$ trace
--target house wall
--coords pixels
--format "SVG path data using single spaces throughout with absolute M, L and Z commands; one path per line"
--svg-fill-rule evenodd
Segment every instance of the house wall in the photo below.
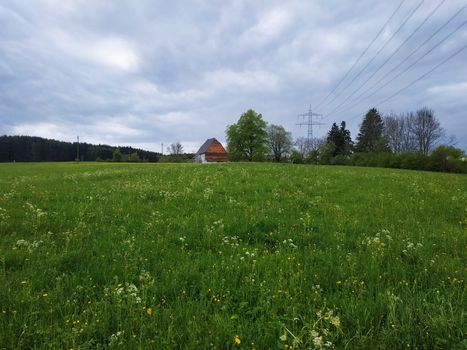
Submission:
M 228 157 L 226 153 L 206 153 L 205 156 L 206 161 L 211 162 L 224 162 L 228 161 Z
M 207 163 L 205 154 L 201 154 L 199 155 L 195 155 L 194 160 L 194 162 L 201 163 Z
M 224 162 L 228 161 L 228 157 L 227 153 L 223 147 L 220 143 L 212 143 L 208 148 L 206 154 L 205 152 L 205 157 L 206 161 L 211 162 Z

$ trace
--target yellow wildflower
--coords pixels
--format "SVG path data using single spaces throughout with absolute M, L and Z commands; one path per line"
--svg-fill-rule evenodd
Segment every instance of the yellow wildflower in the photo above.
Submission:
M 147 312 L 148 316 L 151 316 L 153 312 L 153 309 L 149 307 L 149 308 L 146 309 L 146 314 Z
M 48 293 L 43 293 L 42 295 L 43 297 L 47 297 L 48 295 Z
M 337 328 L 339 328 L 341 324 L 339 317 L 335 316 L 337 317 L 331 317 L 331 324 L 335 326 Z
M 234 339 L 234 341 L 235 345 L 239 345 L 241 344 L 241 340 L 239 336 L 237 334 Z

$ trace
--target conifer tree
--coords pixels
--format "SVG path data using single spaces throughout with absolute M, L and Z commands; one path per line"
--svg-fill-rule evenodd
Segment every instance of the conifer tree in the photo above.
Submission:
M 384 124 L 381 116 L 376 108 L 372 108 L 366 114 L 360 127 L 360 131 L 357 137 L 356 152 L 380 152 L 388 150 L 387 144 L 383 136 L 383 132 Z
M 350 135 L 350 131 L 346 129 L 346 124 L 343 120 L 339 128 L 336 123 L 333 123 L 331 129 L 328 133 L 327 140 L 328 143 L 332 143 L 335 147 L 333 151 L 333 156 L 342 155 L 347 156 L 351 154 L 353 147 L 353 143 Z

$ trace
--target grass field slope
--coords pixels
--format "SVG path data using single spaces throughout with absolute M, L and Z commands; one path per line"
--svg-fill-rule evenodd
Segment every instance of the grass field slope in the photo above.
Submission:
M 17 163 L 0 165 L 0 349 L 363 349 L 466 349 L 466 305 L 465 271 L 467 236 L 467 176 L 459 175 L 371 168 L 308 166 L 285 164 L 225 164 L 217 165 L 169 164 Z

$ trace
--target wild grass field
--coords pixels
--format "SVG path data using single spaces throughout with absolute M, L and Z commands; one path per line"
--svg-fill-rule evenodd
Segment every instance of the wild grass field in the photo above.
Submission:
M 217 165 L 64 163 L 20 164 L 0 164 L 0 349 L 206 349 L 463 349 L 467 347 L 465 268 L 467 237 L 467 176 L 459 175 L 369 168 L 310 166 L 283 164 L 221 164 Z

